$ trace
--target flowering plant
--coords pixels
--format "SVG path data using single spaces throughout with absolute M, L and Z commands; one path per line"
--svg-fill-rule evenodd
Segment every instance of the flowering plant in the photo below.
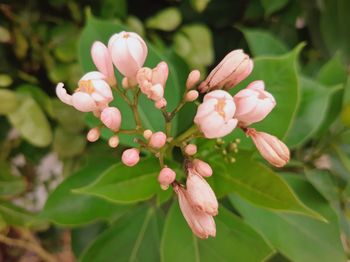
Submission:
M 251 138 L 262 156 L 271 164 L 277 167 L 282 167 L 289 161 L 290 153 L 286 145 L 275 136 L 249 128 L 251 124 L 261 121 L 272 111 L 276 104 L 273 95 L 266 91 L 263 80 L 253 82 L 233 96 L 228 91 L 250 75 L 253 69 L 253 61 L 241 50 L 235 50 L 226 55 L 222 61 L 214 68 L 205 80 L 200 83 L 200 72 L 196 70 L 191 71 L 187 78 L 183 96 L 177 106 L 171 111 L 167 110 L 167 100 L 164 95 L 169 72 L 169 68 L 166 62 L 162 61 L 153 68 L 143 67 L 148 51 L 145 41 L 136 33 L 125 31 L 112 35 L 108 42 L 108 47 L 98 41 L 94 42 L 91 48 L 91 57 L 98 71 L 92 71 L 85 74 L 78 82 L 78 87 L 73 95 L 69 95 L 60 82 L 57 86 L 56 91 L 57 95 L 61 101 L 83 112 L 92 112 L 102 123 L 91 129 L 87 135 L 88 141 L 93 142 L 97 141 L 101 134 L 101 127 L 104 126 L 113 132 L 108 141 L 109 147 L 116 148 L 119 144 L 119 134 L 136 135 L 142 135 L 142 138 L 135 138 L 136 147 L 124 150 L 121 157 L 122 162 L 129 167 L 135 166 L 141 160 L 140 156 L 145 150 L 158 159 L 160 168 L 158 179 L 161 188 L 167 191 L 170 185 L 178 196 L 180 208 L 187 222 L 194 234 L 201 238 L 207 238 L 216 235 L 216 229 L 213 217 L 218 214 L 218 202 L 214 192 L 205 179 L 213 174 L 211 166 L 203 160 L 196 158 L 197 147 L 193 142 L 196 138 L 219 139 L 229 134 L 236 128 L 240 128 L 247 136 Z M 146 129 L 138 111 L 139 98 L 142 94 L 154 103 L 155 108 L 161 111 L 164 119 L 164 130 L 154 130 Z M 172 134 L 172 120 L 187 103 L 199 103 L 194 120 L 195 124 L 178 136 Z M 129 121 L 117 107 L 109 106 L 113 99 L 112 90 L 127 103 L 132 112 L 134 121 L 136 125 L 134 129 L 121 129 L 122 121 Z M 167 162 L 167 158 L 171 158 L 174 149 L 178 147 L 181 151 L 182 165 L 186 176 L 185 181 L 186 187 L 181 180 L 176 180 L 176 171 L 171 168 Z M 114 66 L 123 76 L 121 87 L 118 85 L 114 71 Z M 200 93 L 204 94 L 202 103 L 198 102 Z M 233 144 L 236 152 L 238 151 L 237 144 Z

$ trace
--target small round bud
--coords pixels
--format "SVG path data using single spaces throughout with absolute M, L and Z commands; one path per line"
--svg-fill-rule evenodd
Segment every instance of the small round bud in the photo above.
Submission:
M 190 156 L 191 156 L 197 153 L 197 146 L 193 144 L 189 144 L 187 145 L 186 145 L 185 149 L 185 153 Z
M 186 88 L 189 89 L 193 88 L 196 83 L 200 80 L 200 71 L 198 70 L 193 70 L 193 72 L 192 70 L 188 76 L 186 83 Z
M 150 139 L 149 144 L 151 147 L 159 149 L 160 148 L 164 146 L 166 142 L 167 137 L 166 136 L 163 132 L 157 132 L 153 134 L 152 135 Z
M 155 107 L 159 109 L 160 109 L 164 108 L 167 104 L 167 102 L 165 98 L 161 98 L 161 99 L 155 102 Z
M 119 144 L 119 137 L 116 135 L 115 135 L 111 137 L 110 138 L 108 142 L 109 146 L 113 148 L 116 148 Z
M 118 108 L 114 107 L 106 107 L 102 112 L 100 116 L 100 120 L 102 121 L 105 126 L 113 131 L 118 131 L 120 127 L 122 119 L 121 114 Z
M 160 172 L 158 178 L 159 183 L 160 183 L 162 189 L 165 190 L 169 187 L 170 184 L 174 182 L 176 177 L 176 173 L 171 169 L 167 167 L 164 167 Z
M 212 175 L 213 172 L 212 169 L 209 164 L 203 161 L 198 159 L 194 159 L 192 162 L 194 168 L 197 173 L 204 177 L 208 177 Z
M 151 130 L 148 129 L 143 132 L 143 137 L 147 140 L 149 140 L 151 137 L 153 133 Z
M 87 134 L 87 140 L 90 142 L 94 142 L 98 140 L 101 134 L 101 133 L 99 128 L 95 127 L 95 128 L 90 129 L 88 133 Z
M 199 95 L 198 91 L 194 90 L 189 91 L 186 95 L 185 98 L 187 102 L 192 102 L 197 99 Z
M 135 165 L 139 162 L 140 158 L 139 153 L 140 153 L 138 149 L 134 148 L 132 148 L 124 151 L 122 155 L 122 162 L 127 166 L 131 167 Z

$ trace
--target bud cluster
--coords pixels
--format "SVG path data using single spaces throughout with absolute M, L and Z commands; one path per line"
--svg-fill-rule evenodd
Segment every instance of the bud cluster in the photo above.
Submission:
M 221 138 L 229 134 L 237 127 L 244 131 L 253 141 L 261 155 L 269 162 L 276 167 L 283 167 L 289 160 L 289 150 L 278 138 L 263 132 L 259 132 L 249 126 L 262 120 L 272 111 L 276 104 L 274 97 L 265 90 L 264 82 L 260 80 L 253 82 L 233 96 L 227 91 L 248 77 L 253 69 L 253 62 L 248 55 L 241 50 L 233 50 L 215 67 L 204 81 L 200 83 L 201 76 L 198 70 L 191 71 L 188 76 L 181 101 L 173 111 L 168 112 L 166 106 L 165 89 L 169 73 L 169 68 L 166 62 L 161 61 L 154 68 L 144 67 L 148 52 L 147 44 L 138 34 L 131 32 L 120 32 L 109 39 L 107 46 L 103 43 L 98 41 L 94 42 L 91 48 L 91 56 L 97 71 L 88 72 L 78 81 L 76 90 L 72 95 L 68 94 L 62 82 L 56 86 L 56 94 L 62 102 L 82 112 L 91 112 L 102 123 L 88 131 L 87 140 L 93 143 L 100 138 L 102 125 L 113 132 L 107 144 L 114 149 L 120 145 L 119 134 L 126 134 L 135 137 L 136 147 L 124 150 L 121 155 L 121 162 L 130 167 L 137 165 L 142 158 L 142 153 L 148 151 L 159 159 L 160 169 L 158 181 L 162 189 L 166 190 L 171 186 L 178 196 L 180 208 L 189 226 L 198 237 L 205 238 L 216 235 L 214 216 L 218 215 L 218 202 L 214 192 L 204 178 L 213 175 L 213 171 L 209 164 L 195 157 L 198 149 L 193 139 L 197 137 L 204 137 L 210 139 L 217 139 L 217 146 L 232 164 L 235 160 L 226 156 L 228 152 L 238 153 L 238 141 L 231 143 L 224 149 Z M 140 95 L 147 97 L 164 116 L 164 130 L 154 130 L 146 129 L 138 110 L 138 100 Z M 195 103 L 202 98 L 194 118 L 194 125 L 182 134 L 176 137 L 172 136 L 172 120 L 186 103 Z M 186 181 L 182 184 L 176 178 L 176 172 L 165 163 L 166 159 L 170 157 L 175 146 L 179 147 L 183 155 L 185 165 Z M 135 124 L 135 129 L 123 129 L 123 112 L 111 104 L 115 95 L 124 100 L 132 111 Z M 124 76 L 119 87 L 115 74 L 115 68 Z

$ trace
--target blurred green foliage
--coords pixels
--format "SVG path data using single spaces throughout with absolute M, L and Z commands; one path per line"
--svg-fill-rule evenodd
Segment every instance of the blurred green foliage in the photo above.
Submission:
M 192 0 L 174 1 L 116 0 L 84 1 L 52 0 L 46 1 L 32 0 L 24 1 L 15 0 L 0 2 L 0 188 L 0 229 L 2 235 L 31 242 L 29 235 L 35 235 L 57 261 L 71 261 L 58 256 L 60 246 L 71 247 L 78 261 L 294 261 L 341 262 L 350 257 L 349 199 L 350 195 L 350 36 L 348 32 L 350 4 L 349 0 L 255 0 L 243 1 L 221 0 Z M 292 150 L 292 162 L 284 170 L 270 169 L 252 150 L 252 145 L 242 134 L 235 131 L 224 139 L 224 144 L 198 140 L 200 157 L 209 161 L 216 173 L 209 180 L 222 204 L 217 222 L 217 237 L 209 240 L 199 240 L 193 237 L 180 213 L 171 191 L 160 191 L 156 178 L 158 171 L 153 159 L 145 160 L 132 170 L 118 163 L 120 149 L 111 151 L 104 140 L 92 145 L 86 143 L 85 134 L 88 127 L 96 124 L 90 115 L 85 116 L 60 102 L 55 96 L 55 85 L 62 81 L 72 92 L 83 73 L 94 69 L 90 54 L 91 43 L 97 39 L 106 43 L 111 35 L 122 30 L 136 31 L 147 40 L 149 55 L 145 65 L 152 67 L 162 59 L 169 64 L 170 72 L 166 94 L 169 110 L 173 109 L 181 98 L 189 69 L 200 69 L 203 78 L 230 50 L 242 48 L 254 58 L 255 67 L 251 77 L 232 90 L 233 95 L 250 81 L 261 78 L 277 101 L 277 106 L 268 118 L 255 126 L 284 140 Z M 144 96 L 140 108 L 142 120 L 149 128 L 159 131 L 163 128 L 160 114 Z M 186 106 L 175 119 L 172 132 L 177 135 L 190 126 L 196 109 L 192 106 Z M 3 261 L 15 261 L 26 255 L 22 248 L 12 250 L 1 244 L 0 251 Z M 114 102 L 121 110 L 125 119 L 131 118 L 131 113 L 123 102 L 117 98 Z M 241 139 L 238 153 L 231 152 L 228 145 L 237 138 Z M 121 136 L 122 147 L 133 145 L 133 138 Z M 175 158 L 172 164 L 180 177 L 185 176 Z M 134 128 L 134 121 L 125 121 L 122 128 Z M 63 240 L 66 231 L 72 232 L 71 242 Z M 108 137 L 109 133 L 104 129 L 103 136 Z M 236 160 L 228 164 L 225 159 Z

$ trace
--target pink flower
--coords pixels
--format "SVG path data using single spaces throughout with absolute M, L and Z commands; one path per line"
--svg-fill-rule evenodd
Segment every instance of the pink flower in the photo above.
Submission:
M 121 123 L 121 114 L 118 108 L 114 107 L 106 107 L 102 112 L 100 116 L 100 119 L 104 125 L 110 129 L 115 132 L 119 130 Z
M 212 175 L 213 172 L 212 169 L 209 164 L 203 161 L 198 159 L 194 159 L 192 162 L 193 167 L 196 172 L 200 175 L 204 177 L 208 177 Z
M 167 137 L 166 137 L 165 133 L 161 132 L 155 132 L 157 133 L 153 133 L 150 138 L 149 145 L 154 148 L 159 149 L 163 147 L 165 145 Z
M 92 46 L 91 51 L 91 55 L 94 63 L 98 70 L 105 76 L 108 83 L 112 86 L 116 84 L 116 80 L 114 72 L 112 60 L 109 52 L 107 48 L 103 43 L 99 41 L 95 41 Z
M 276 104 L 274 97 L 268 92 L 264 90 L 265 88 L 263 81 L 255 81 L 249 84 L 247 88 L 240 91 L 234 96 L 234 100 L 236 107 L 235 118 L 245 126 L 258 122 L 262 120 L 269 114 Z
M 137 81 L 140 86 L 141 92 L 145 94 L 148 98 L 156 102 L 163 99 L 164 95 L 164 91 L 166 83 L 168 76 L 168 66 L 165 62 L 161 62 L 153 69 L 145 67 L 139 70 L 136 77 Z
M 197 153 L 197 146 L 193 144 L 189 144 L 187 145 L 186 145 L 185 149 L 185 153 L 190 156 L 191 156 Z
M 202 93 L 215 89 L 222 89 L 220 88 L 228 89 L 233 87 L 246 78 L 251 72 L 253 68 L 253 62 L 248 55 L 243 52 L 243 50 L 234 50 L 227 54 L 224 58 L 211 72 L 208 76 L 205 81 L 202 82 L 198 88 Z
M 204 212 L 212 216 L 218 215 L 218 202 L 214 193 L 210 186 L 201 175 L 199 175 L 196 171 L 191 168 L 188 168 L 188 175 L 186 185 L 188 196 L 189 201 L 190 200 L 191 204 L 195 209 L 199 211 Z
M 112 92 L 110 86 L 102 79 L 105 79 L 105 76 L 99 72 L 95 71 L 86 74 L 80 79 L 78 83 L 78 87 L 73 95 L 69 95 L 64 87 L 63 83 L 59 83 L 56 88 L 56 93 L 59 99 L 63 102 L 74 107 L 78 110 L 83 112 L 87 112 L 98 111 L 103 110 L 113 98 Z
M 228 92 L 221 90 L 217 90 L 209 93 L 205 96 L 202 104 L 198 107 L 196 117 L 195 115 L 194 121 L 197 125 L 203 134 L 208 138 L 217 138 L 222 137 L 230 133 L 236 126 L 238 121 L 234 117 L 236 107 L 235 106 L 232 96 Z
M 282 167 L 287 164 L 290 158 L 290 152 L 287 146 L 281 141 L 276 137 L 264 132 L 259 132 L 252 128 L 248 128 L 246 132 L 247 135 L 252 138 L 253 141 L 261 155 L 271 164 L 277 167 Z
M 113 63 L 120 72 L 120 73 L 129 78 L 135 78 L 138 71 L 143 65 L 146 59 L 148 51 L 146 44 L 142 38 L 138 34 L 131 32 L 124 32 L 124 31 L 114 35 L 109 39 L 108 48 L 112 58 Z
M 212 216 L 206 213 L 198 211 L 192 207 L 191 203 L 188 198 L 188 195 L 185 189 L 179 185 L 175 185 L 174 190 L 178 196 L 179 200 L 179 205 L 183 215 L 186 221 L 193 232 L 196 236 L 202 239 L 206 239 L 210 236 L 215 237 L 216 233 L 216 229 L 215 222 Z
M 122 154 L 122 162 L 127 166 L 131 167 L 135 165 L 139 162 L 140 158 L 139 153 L 140 155 L 140 151 L 139 150 L 135 148 L 125 150 Z
M 164 190 L 168 189 L 169 185 L 174 182 L 176 177 L 176 173 L 171 169 L 167 167 L 164 167 L 160 172 L 158 178 L 158 180 L 160 184 L 162 189 Z

